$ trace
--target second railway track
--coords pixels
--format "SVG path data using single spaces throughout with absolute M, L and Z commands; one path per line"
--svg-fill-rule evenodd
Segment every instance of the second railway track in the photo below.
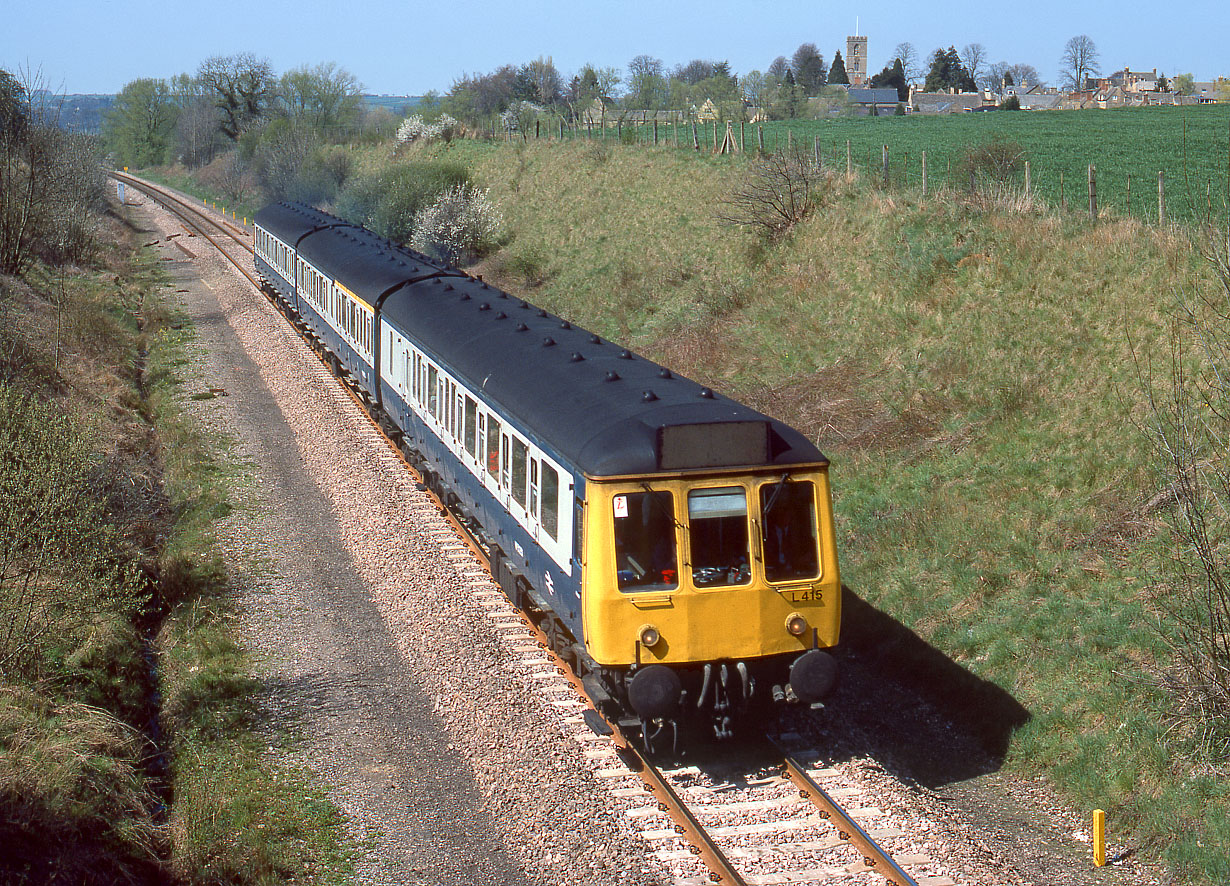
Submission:
M 788 747 L 782 763 L 750 772 L 736 760 L 724 765 L 657 769 L 641 757 L 613 726 L 602 721 L 580 689 L 580 682 L 550 650 L 543 636 L 521 610 L 514 607 L 490 579 L 481 547 L 462 533 L 462 528 L 439 503 L 422 518 L 441 517 L 436 531 L 457 542 L 448 558 L 467 582 L 512 656 L 511 674 L 556 715 L 561 729 L 578 743 L 587 766 L 622 807 L 627 822 L 679 885 L 719 882 L 772 886 L 776 884 L 892 882 L 900 886 L 952 886 L 956 883 L 942 862 L 914 850 L 912 829 L 888 820 L 884 812 L 837 768 L 826 766 L 820 752 L 805 746 Z M 148 194 L 214 246 L 259 290 L 260 282 L 250 268 L 251 235 L 171 192 L 119 172 L 114 177 Z M 371 422 L 404 465 L 400 449 L 373 417 Z M 861 841 L 867 837 L 899 852 L 897 860 Z M 817 804 L 818 794 L 849 807 L 847 812 Z M 338 380 L 365 414 L 369 410 L 341 376 Z M 786 746 L 801 741 L 798 735 L 778 736 Z M 309 341 L 331 373 L 337 369 L 319 353 L 318 343 Z

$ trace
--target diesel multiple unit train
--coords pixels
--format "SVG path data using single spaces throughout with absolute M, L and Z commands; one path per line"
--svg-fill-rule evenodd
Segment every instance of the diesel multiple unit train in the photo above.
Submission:
M 681 721 L 707 718 L 722 738 L 740 715 L 762 702 L 818 703 L 833 686 L 840 611 L 840 587 L 826 458 L 799 432 L 482 281 L 304 204 L 269 205 L 255 217 L 255 265 L 268 291 L 369 404 L 428 484 L 488 552 L 493 574 L 512 600 L 540 624 L 559 653 L 574 666 L 599 709 L 640 724 L 646 743 L 666 739 Z

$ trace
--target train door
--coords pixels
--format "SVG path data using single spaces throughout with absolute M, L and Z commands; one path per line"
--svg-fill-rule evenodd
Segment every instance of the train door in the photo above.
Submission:
M 539 541 L 540 511 L 540 464 L 538 459 L 531 457 L 529 461 L 528 490 L 526 509 L 527 513 L 526 524 L 531 536 L 535 541 Z
M 511 464 L 510 437 L 508 433 L 500 433 L 500 471 L 499 482 L 502 493 L 501 499 L 504 505 L 508 510 L 512 511 L 510 490 L 512 486 L 511 477 Z

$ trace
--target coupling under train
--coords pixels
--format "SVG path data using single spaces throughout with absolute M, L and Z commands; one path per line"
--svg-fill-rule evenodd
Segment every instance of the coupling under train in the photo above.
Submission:
M 279 202 L 255 216 L 255 266 L 267 290 L 357 390 L 431 487 L 489 554 L 492 573 L 511 599 L 540 624 L 560 655 L 573 665 L 600 711 L 640 726 L 646 745 L 673 740 L 677 723 L 707 719 L 719 738 L 752 709 L 774 703 L 818 704 L 834 686 L 841 600 L 827 460 L 804 434 L 465 273 L 307 205 Z

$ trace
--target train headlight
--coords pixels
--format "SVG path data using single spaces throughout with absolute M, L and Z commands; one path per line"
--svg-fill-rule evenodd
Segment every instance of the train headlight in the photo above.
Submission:
M 804 636 L 809 626 L 806 618 L 801 614 L 797 612 L 793 612 L 787 618 L 785 622 L 785 627 L 789 634 L 798 637 Z
M 645 624 L 639 628 L 638 635 L 641 645 L 647 648 L 653 648 L 660 642 L 661 638 L 660 633 L 656 627 L 650 624 Z

